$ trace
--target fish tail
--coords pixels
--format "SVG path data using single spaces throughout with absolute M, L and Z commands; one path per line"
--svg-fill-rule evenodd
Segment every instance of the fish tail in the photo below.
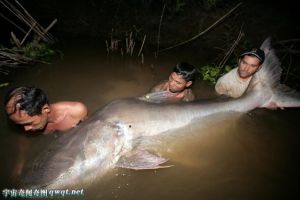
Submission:
M 281 63 L 276 55 L 275 51 L 271 45 L 271 37 L 268 37 L 263 43 L 260 48 L 265 52 L 265 60 L 260 69 L 254 76 L 249 86 L 250 90 L 257 90 L 262 93 L 262 95 L 266 99 L 260 107 L 272 108 L 276 108 L 278 107 L 282 108 L 287 107 L 300 107 L 300 93 L 292 89 L 285 85 L 280 83 L 280 80 L 282 73 Z

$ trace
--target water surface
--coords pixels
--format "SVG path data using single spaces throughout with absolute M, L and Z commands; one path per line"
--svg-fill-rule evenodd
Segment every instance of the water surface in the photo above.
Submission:
M 124 169 L 113 169 L 102 179 L 85 189 L 85 199 L 171 199 L 175 200 L 188 199 L 292 199 L 299 198 L 299 180 L 300 176 L 299 155 L 300 137 L 299 133 L 300 111 L 297 107 L 293 109 L 277 110 L 256 109 L 248 114 L 215 116 L 186 128 L 178 130 L 174 137 L 170 138 L 159 137 L 156 141 L 157 145 L 148 147 L 163 157 L 171 158 L 167 163 L 174 166 L 166 169 L 137 171 Z M 108 57 L 103 49 L 86 46 L 79 46 L 75 49 L 67 50 L 63 60 L 57 60 L 49 65 L 39 65 L 32 68 L 17 70 L 14 74 L 14 80 L 9 87 L 24 85 L 33 85 L 44 89 L 47 93 L 51 102 L 66 100 L 72 100 L 85 102 L 91 113 L 102 106 L 115 99 L 143 95 L 157 82 L 167 77 L 174 65 L 181 60 L 189 61 L 193 64 L 201 59 L 195 52 L 191 53 L 169 55 L 165 54 L 156 59 L 151 56 L 145 57 L 145 61 L 142 65 L 140 58 Z M 56 134 L 45 136 L 29 136 L 7 120 L 1 108 L 1 129 L 0 150 L 1 166 L 0 170 L 1 182 L 1 188 L 11 188 L 15 187 L 13 176 L 17 174 L 18 168 L 18 163 L 25 163 L 33 154 L 42 149 L 54 138 Z M 194 91 L 199 98 L 214 97 L 213 87 L 199 80 L 194 87 Z M 3 95 L 7 89 L 1 87 L 1 105 L 3 105 Z

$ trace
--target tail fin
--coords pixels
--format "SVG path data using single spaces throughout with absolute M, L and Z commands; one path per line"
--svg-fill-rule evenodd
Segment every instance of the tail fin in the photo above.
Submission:
M 271 37 L 268 37 L 263 43 L 260 48 L 265 52 L 265 60 L 261 67 L 261 68 L 254 76 L 256 80 L 271 88 L 275 87 L 280 83 L 280 79 L 282 71 L 281 64 L 278 58 L 275 53 L 275 51 L 271 46 Z
M 271 46 L 271 37 L 268 37 L 263 43 L 260 48 L 265 52 L 265 60 L 260 70 L 256 73 L 251 82 L 253 88 L 259 83 L 260 86 L 272 92 L 272 97 L 265 103 L 261 107 L 271 108 L 275 108 L 280 107 L 280 108 L 289 107 L 300 107 L 300 93 L 292 89 L 287 86 L 280 83 L 280 79 L 282 72 L 281 64 L 278 58 L 275 53 L 275 50 Z M 263 88 L 259 88 L 259 90 L 261 89 Z

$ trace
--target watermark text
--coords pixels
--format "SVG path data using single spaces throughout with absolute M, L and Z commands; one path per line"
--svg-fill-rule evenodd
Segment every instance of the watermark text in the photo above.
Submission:
M 84 196 L 84 190 L 82 189 L 3 189 L 2 192 L 3 197 L 6 198 L 50 198 L 55 197 L 80 196 Z

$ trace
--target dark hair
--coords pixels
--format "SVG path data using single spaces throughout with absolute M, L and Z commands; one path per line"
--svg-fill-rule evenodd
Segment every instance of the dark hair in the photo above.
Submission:
M 196 67 L 185 62 L 181 62 L 177 64 L 176 65 L 173 70 L 173 72 L 177 73 L 178 75 L 182 75 L 182 78 L 186 80 L 187 81 L 192 81 L 194 80 L 197 73 L 197 71 Z
M 19 106 L 18 110 L 23 110 L 30 116 L 41 114 L 43 106 L 46 104 L 50 104 L 49 103 L 47 96 L 41 89 L 33 87 L 18 87 L 11 90 L 7 93 L 5 97 L 4 103 L 5 107 L 12 97 L 14 97 L 18 96 L 13 104 L 14 105 L 14 109 L 13 114 L 17 109 L 17 103 Z

